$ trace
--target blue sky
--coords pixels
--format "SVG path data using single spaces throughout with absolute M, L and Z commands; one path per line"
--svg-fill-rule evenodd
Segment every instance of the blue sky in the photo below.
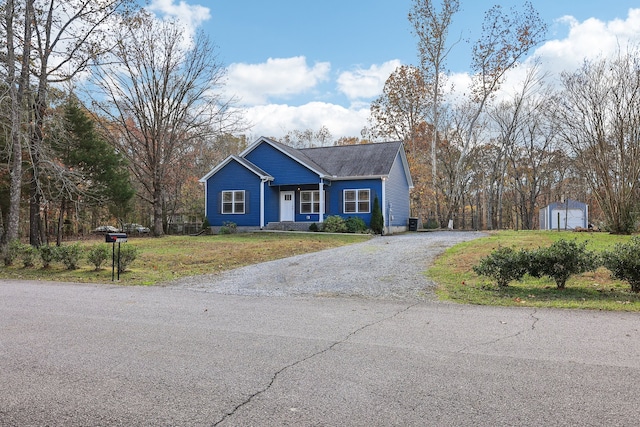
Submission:
M 228 68 L 227 92 L 240 98 L 253 127 L 249 134 L 253 139 L 263 135 L 279 138 L 291 130 L 318 129 L 325 124 L 335 138 L 343 136 L 357 136 L 366 122 L 370 102 L 380 94 L 385 80 L 399 64 L 417 64 L 416 41 L 411 32 L 407 16 L 412 4 L 412 0 L 330 0 L 316 1 L 292 0 L 150 0 L 150 9 L 159 16 L 176 16 L 191 28 L 199 27 L 205 30 L 218 47 L 219 58 Z M 541 57 L 545 68 L 555 73 L 565 69 L 575 69 L 585 57 L 611 52 L 618 43 L 633 40 L 640 35 L 640 1 L 620 0 L 533 0 L 532 4 L 549 26 L 547 41 L 538 47 L 536 54 Z M 515 0 L 497 0 L 491 1 L 461 0 L 461 11 L 455 15 L 450 37 L 452 41 L 460 36 L 472 41 L 478 38 L 484 12 L 497 3 L 507 10 L 524 2 Z M 462 42 L 456 45 L 448 61 L 453 80 L 459 88 L 468 78 L 470 44 Z

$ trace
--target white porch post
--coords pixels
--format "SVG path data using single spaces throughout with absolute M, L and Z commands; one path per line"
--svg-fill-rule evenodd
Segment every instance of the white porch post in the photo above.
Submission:
M 382 179 L 382 192 L 381 199 L 382 197 L 381 204 L 381 209 L 383 217 L 383 222 L 384 228 L 391 224 L 387 224 L 388 219 L 389 219 L 387 214 L 386 193 L 386 179 L 384 176 Z
M 261 181 L 260 188 L 260 229 L 263 229 L 265 225 L 264 206 L 264 188 L 266 180 L 262 179 Z
M 323 218 L 325 209 L 324 190 L 324 186 L 323 179 L 320 179 L 319 188 L 319 223 L 323 223 Z

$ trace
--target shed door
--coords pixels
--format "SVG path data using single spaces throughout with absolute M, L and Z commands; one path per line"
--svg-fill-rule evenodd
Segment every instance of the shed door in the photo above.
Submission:
M 280 221 L 294 221 L 295 217 L 295 199 L 293 191 L 281 191 L 280 194 Z
M 567 229 L 574 229 L 577 227 L 585 227 L 585 217 L 584 212 L 580 209 L 553 209 L 551 221 L 552 225 L 552 229 L 557 229 L 559 224 L 560 230 Z M 559 223 L 557 222 L 559 217 Z

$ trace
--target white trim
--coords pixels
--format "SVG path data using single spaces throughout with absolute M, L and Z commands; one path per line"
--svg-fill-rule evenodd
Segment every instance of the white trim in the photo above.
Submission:
M 221 190 L 221 204 L 220 209 L 221 215 L 242 215 L 246 214 L 246 208 L 247 204 L 246 195 L 246 190 Z M 229 204 L 224 199 L 225 193 L 231 193 L 231 212 L 224 212 L 225 203 Z M 236 212 L 236 204 L 239 202 L 236 202 L 236 193 L 242 193 L 242 212 Z
M 305 190 L 298 190 L 298 204 L 297 204 L 299 215 L 306 215 L 319 214 L 321 209 L 320 200 L 321 198 L 319 189 L 309 189 Z M 303 205 L 307 205 L 306 204 L 310 205 L 310 210 L 308 211 L 303 210 Z M 308 201 L 303 201 L 303 195 L 308 194 L 310 198 Z M 314 209 L 316 203 L 318 203 L 318 208 Z
M 204 182 L 204 193 L 205 211 L 205 219 L 206 217 L 208 222 L 208 184 L 206 180 Z
M 319 171 L 315 168 L 309 165 L 303 161 L 299 158 L 284 150 L 279 147 L 277 142 L 265 137 L 261 137 L 241 153 L 239 157 L 244 158 L 256 148 L 263 142 L 267 143 L 273 148 L 300 164 L 319 176 L 321 178 L 328 176 L 326 173 Z M 297 149 L 291 147 L 292 151 Z
M 205 182 L 212 176 L 233 160 L 234 160 L 247 169 L 262 179 L 271 181 L 275 179 L 247 160 L 234 155 L 230 155 L 210 171 L 203 177 L 198 181 Z
M 381 209 L 383 217 L 383 224 L 387 224 L 388 218 L 389 220 L 389 215 L 387 215 L 386 200 L 386 178 L 382 178 L 381 203 Z M 388 227 L 390 227 L 390 223 L 389 221 Z
M 401 143 L 399 150 L 399 155 L 400 155 L 408 185 L 410 190 L 414 188 L 414 186 L 410 172 L 408 162 L 404 148 L 404 143 Z
M 260 185 L 260 229 L 263 229 L 265 225 L 265 217 L 264 196 L 264 187 L 266 180 L 262 178 Z
M 371 199 L 372 193 L 371 188 L 348 188 L 342 190 L 343 197 L 342 198 L 342 214 L 366 214 L 371 213 L 372 209 L 372 203 Z M 351 191 L 355 192 L 355 212 L 347 212 L 346 207 L 347 200 L 345 194 L 347 191 Z M 359 211 L 359 205 L 360 201 L 359 194 L 362 191 L 368 191 L 368 211 Z M 348 202 L 351 203 L 351 201 Z
M 388 178 L 388 175 L 370 175 L 364 176 L 341 176 L 339 177 L 335 176 L 331 177 L 330 181 L 346 181 L 363 180 L 367 180 L 384 179 Z
M 319 183 L 319 205 L 318 221 L 319 223 L 323 223 L 324 218 L 325 206 L 324 187 L 324 183 L 322 178 Z

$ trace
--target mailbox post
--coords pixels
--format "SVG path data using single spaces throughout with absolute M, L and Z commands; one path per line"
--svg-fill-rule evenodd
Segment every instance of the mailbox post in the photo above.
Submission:
M 114 281 L 115 273 L 116 258 L 115 253 L 115 244 L 118 243 L 117 268 L 117 278 L 119 281 L 120 269 L 120 244 L 123 242 L 127 242 L 127 233 L 106 233 L 105 238 L 106 243 L 112 243 L 112 281 Z

